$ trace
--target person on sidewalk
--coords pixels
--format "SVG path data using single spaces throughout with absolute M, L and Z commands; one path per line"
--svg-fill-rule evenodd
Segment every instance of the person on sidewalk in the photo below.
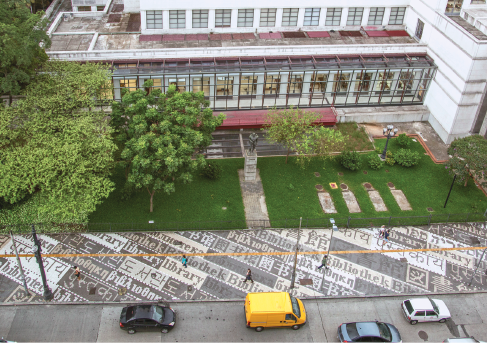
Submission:
M 388 239 L 390 235 L 390 229 L 389 229 L 385 231 L 384 236 L 383 244 L 381 245 L 384 245 L 390 241 Z
M 78 281 L 80 280 L 81 276 L 80 270 L 78 266 L 73 266 L 74 271 L 74 275 L 77 277 Z
M 382 225 L 379 233 L 379 239 L 383 239 L 384 238 L 385 230 L 386 232 L 385 226 L 386 225 Z
M 325 267 L 325 269 L 328 269 L 327 262 L 328 255 L 326 254 L 325 254 L 322 259 L 321 265 L 316 269 L 320 270 L 323 267 Z
M 185 268 L 187 268 L 187 259 L 185 255 L 182 255 L 182 263 Z
M 252 278 L 251 270 L 249 268 L 246 275 L 246 278 L 242 281 L 246 283 L 248 279 L 249 281 L 250 279 L 251 283 L 255 283 L 254 282 Z

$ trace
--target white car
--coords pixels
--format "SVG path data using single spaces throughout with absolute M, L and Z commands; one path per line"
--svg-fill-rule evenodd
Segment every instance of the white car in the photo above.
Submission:
M 419 322 L 437 322 L 444 323 L 446 320 L 451 318 L 450 312 L 445 304 L 442 300 L 436 299 L 431 299 L 426 297 L 424 298 L 417 298 L 405 300 L 401 305 L 403 311 L 405 316 L 409 322 L 413 325 Z
M 472 337 L 458 338 L 449 338 L 442 342 L 445 343 L 487 343 L 485 342 L 476 340 L 473 336 Z

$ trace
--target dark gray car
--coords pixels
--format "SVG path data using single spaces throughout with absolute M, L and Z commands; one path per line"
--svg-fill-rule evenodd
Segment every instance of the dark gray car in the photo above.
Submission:
M 342 342 L 396 342 L 400 343 L 402 340 L 399 332 L 395 326 L 391 324 L 376 321 L 372 322 L 354 322 L 341 324 L 338 328 L 338 339 Z

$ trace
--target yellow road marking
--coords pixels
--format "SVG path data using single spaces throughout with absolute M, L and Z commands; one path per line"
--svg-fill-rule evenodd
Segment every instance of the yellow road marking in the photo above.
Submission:
M 186 252 L 168 254 L 158 253 L 121 253 L 91 254 L 42 254 L 43 257 L 169 257 L 180 256 L 184 254 L 187 256 L 238 256 L 261 255 L 291 255 L 295 254 L 295 250 L 288 252 L 255 252 L 223 253 L 184 253 Z M 330 255 L 351 254 L 355 254 L 360 253 L 364 254 L 373 253 L 386 253 L 417 252 L 440 251 L 455 251 L 478 250 L 486 249 L 487 247 L 456 247 L 452 248 L 436 248 L 414 249 L 376 250 L 329 251 Z M 327 251 L 305 251 L 307 252 L 298 251 L 298 254 L 303 255 L 316 255 L 329 253 Z M 0 254 L 0 258 L 15 257 L 15 254 Z M 19 257 L 34 257 L 34 254 L 19 254 Z

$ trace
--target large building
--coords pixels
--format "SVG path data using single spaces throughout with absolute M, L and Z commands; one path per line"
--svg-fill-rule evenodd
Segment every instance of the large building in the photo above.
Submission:
M 203 91 L 214 109 L 220 111 L 254 110 L 295 106 L 314 107 L 356 108 L 354 121 L 371 121 L 370 111 L 387 113 L 379 119 L 390 122 L 418 120 L 417 109 L 421 109 L 420 120 L 428 120 L 445 142 L 474 133 L 485 135 L 487 128 L 486 114 L 487 110 L 487 6 L 483 0 L 372 0 L 365 2 L 360 0 L 324 1 L 304 0 L 297 3 L 287 0 L 277 2 L 250 0 L 239 4 L 221 0 L 211 0 L 204 3 L 182 0 L 173 3 L 153 0 L 57 0 L 52 4 L 53 20 L 49 30 L 53 43 L 48 53 L 52 58 L 80 61 L 104 61 L 112 64 L 114 90 L 105 94 L 108 99 L 120 99 L 122 88 L 134 89 L 143 86 L 145 80 L 152 79 L 155 86 L 164 90 L 174 84 L 179 91 Z

